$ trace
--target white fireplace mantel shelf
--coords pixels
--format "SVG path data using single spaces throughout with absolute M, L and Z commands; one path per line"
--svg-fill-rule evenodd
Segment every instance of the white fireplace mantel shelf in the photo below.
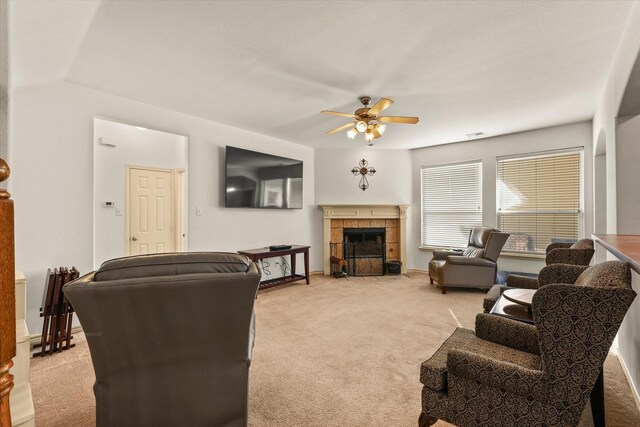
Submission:
M 406 204 L 333 204 L 329 205 L 320 205 L 323 211 L 323 259 L 324 275 L 330 275 L 330 269 L 331 219 L 398 219 L 398 229 L 399 258 L 402 263 L 401 271 L 404 275 L 407 271 L 406 260 L 406 230 L 407 210 L 410 205 Z
M 353 218 L 363 219 L 368 218 L 406 218 L 407 210 L 410 205 L 398 204 L 358 205 L 360 204 L 334 204 L 332 205 L 319 205 L 323 210 L 323 217 L 326 218 L 346 219 Z

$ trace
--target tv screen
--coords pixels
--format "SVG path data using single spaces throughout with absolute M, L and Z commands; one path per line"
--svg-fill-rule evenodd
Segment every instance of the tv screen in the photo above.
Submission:
M 226 152 L 225 206 L 229 208 L 236 207 L 286 209 L 302 209 L 303 173 L 303 162 L 301 161 L 233 147 L 227 145 Z

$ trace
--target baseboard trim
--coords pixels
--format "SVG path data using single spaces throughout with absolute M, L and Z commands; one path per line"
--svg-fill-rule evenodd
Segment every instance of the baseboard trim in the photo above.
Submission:
M 42 335 L 43 334 L 33 334 L 29 336 L 30 344 L 30 348 L 33 349 L 33 348 L 41 343 Z M 82 331 L 82 327 L 80 326 L 74 326 L 76 327 L 72 327 L 71 333 L 74 334 L 81 333 Z
M 409 269 L 408 268 L 407 273 L 421 273 L 428 274 L 428 270 L 416 269 Z M 313 271 L 309 273 L 311 276 L 316 275 L 324 275 L 324 272 L 322 271 Z M 327 277 L 331 275 L 326 275 Z
M 631 376 L 624 360 L 617 348 L 616 347 L 615 352 L 619 360 L 628 383 L 635 401 L 637 407 L 640 412 L 640 395 L 633 382 Z

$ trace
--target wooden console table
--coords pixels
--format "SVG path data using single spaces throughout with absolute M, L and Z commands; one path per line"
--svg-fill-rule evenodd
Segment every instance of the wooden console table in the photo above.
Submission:
M 307 285 L 310 283 L 309 276 L 309 250 L 310 246 L 296 245 L 292 245 L 291 248 L 280 250 L 270 250 L 268 247 L 238 251 L 239 254 L 247 256 L 254 262 L 267 258 L 290 256 L 290 260 L 291 274 L 289 275 L 274 279 L 266 280 L 260 283 L 259 289 L 264 289 L 289 283 L 301 280 L 306 280 Z M 296 255 L 300 253 L 304 253 L 304 275 L 300 275 L 296 274 Z

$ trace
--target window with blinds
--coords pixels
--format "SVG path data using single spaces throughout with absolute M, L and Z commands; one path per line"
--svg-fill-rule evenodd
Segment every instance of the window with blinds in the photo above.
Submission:
M 515 158 L 497 158 L 497 220 L 498 228 L 511 234 L 504 247 L 503 251 L 529 253 L 544 253 L 546 248 L 550 243 L 558 241 L 576 241 L 583 233 L 583 151 L 582 148 L 569 151 L 547 153 Z
M 465 163 L 425 167 L 421 168 L 421 246 L 460 248 L 467 247 L 470 228 L 482 225 L 482 163 L 478 161 Z

